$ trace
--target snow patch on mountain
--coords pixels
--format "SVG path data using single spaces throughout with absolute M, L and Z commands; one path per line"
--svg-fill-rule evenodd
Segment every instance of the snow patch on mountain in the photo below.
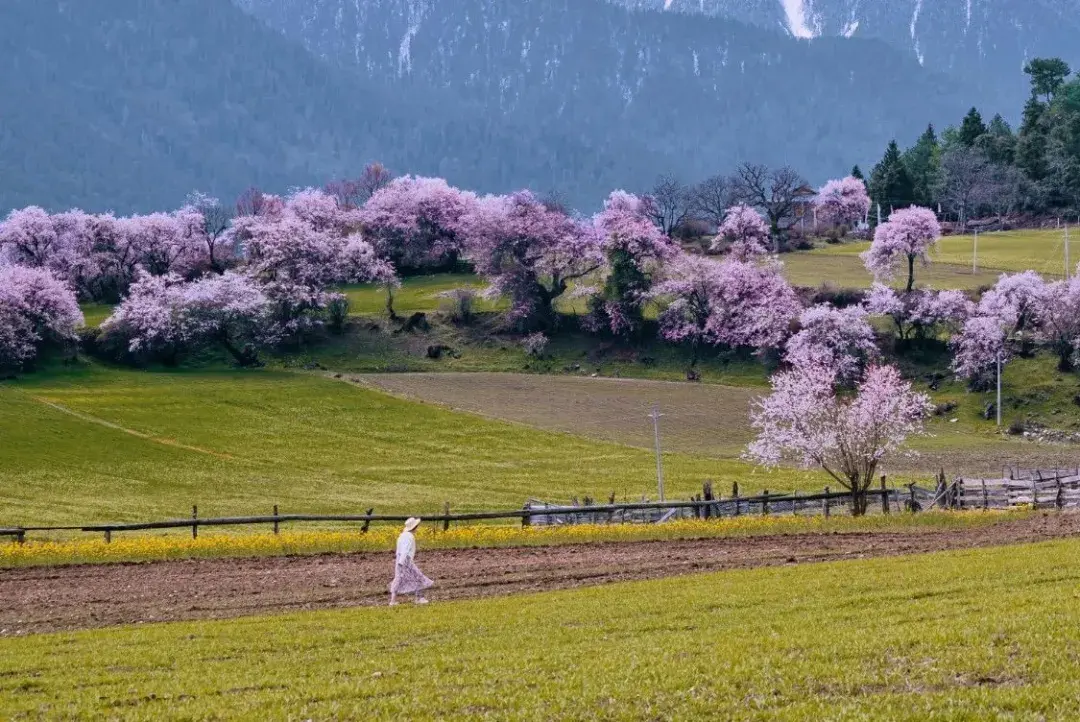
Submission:
M 782 0 L 783 8 L 787 18 L 788 29 L 794 37 L 810 39 L 817 37 L 821 34 L 820 28 L 808 6 L 808 0 Z

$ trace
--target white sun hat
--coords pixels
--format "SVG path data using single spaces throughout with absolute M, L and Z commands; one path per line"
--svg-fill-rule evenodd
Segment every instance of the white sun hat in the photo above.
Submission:
M 422 520 L 419 518 L 412 517 L 407 519 L 404 525 L 404 531 L 410 532 L 420 525 Z

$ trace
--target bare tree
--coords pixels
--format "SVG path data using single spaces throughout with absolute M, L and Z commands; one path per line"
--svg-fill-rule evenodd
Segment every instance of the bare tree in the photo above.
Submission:
M 669 235 L 689 217 L 692 199 L 691 189 L 672 175 L 667 174 L 659 177 L 651 192 L 652 219 L 664 234 Z
M 794 223 L 796 203 L 799 196 L 798 191 L 808 183 L 794 168 L 786 166 L 773 170 L 764 165 L 745 163 L 738 167 L 732 182 L 732 198 L 737 202 L 755 207 L 761 211 L 767 218 L 774 241 L 774 250 L 779 251 L 780 235 Z
M 235 205 L 236 215 L 241 217 L 248 216 L 257 216 L 261 214 L 266 206 L 266 196 L 256 187 L 250 187 L 241 194 L 238 198 Z
M 714 230 L 722 224 L 726 216 L 727 209 L 732 205 L 732 183 L 726 176 L 714 175 L 697 184 L 692 190 L 692 203 L 691 212 L 694 217 L 708 223 Z
M 391 173 L 380 163 L 375 162 L 366 166 L 361 176 L 355 179 L 345 179 L 331 181 L 324 186 L 324 191 L 335 198 L 340 206 L 344 208 L 357 208 L 363 205 L 375 192 L 389 184 L 393 177 Z
M 983 195 L 982 201 L 991 212 L 1000 219 L 1009 216 L 1019 208 L 1029 192 L 1029 182 L 1023 172 L 1014 166 L 993 165 L 989 174 L 986 191 Z
M 980 207 L 987 199 L 991 192 L 990 172 L 991 164 L 981 152 L 970 148 L 960 147 L 945 152 L 941 159 L 939 180 L 937 186 L 937 196 L 946 210 L 957 215 L 961 232 L 965 231 L 970 214 L 977 213 Z
M 218 249 L 232 218 L 232 213 L 216 198 L 198 191 L 194 191 L 187 197 L 187 204 L 200 212 L 203 220 L 203 227 L 204 241 L 207 247 L 208 259 L 212 270 L 219 273 L 223 271 L 224 267 L 217 255 Z
M 356 182 L 358 188 L 360 203 L 366 202 L 374 193 L 388 185 L 394 178 L 393 174 L 380 162 L 374 162 L 367 165 L 361 175 Z

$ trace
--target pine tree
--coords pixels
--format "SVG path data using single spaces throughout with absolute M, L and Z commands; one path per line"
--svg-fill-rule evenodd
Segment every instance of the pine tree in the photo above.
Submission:
M 1023 118 L 1015 150 L 1015 162 L 1032 181 L 1039 181 L 1045 178 L 1048 172 L 1047 155 L 1049 135 L 1047 106 L 1033 94 L 1026 103 L 1023 114 Z
M 931 206 L 934 201 L 933 191 L 939 168 L 940 148 L 935 130 L 931 123 L 914 145 L 903 154 L 904 165 L 911 179 L 913 192 L 913 200 L 916 204 L 924 206 Z
M 981 115 L 977 109 L 972 107 L 961 123 L 959 131 L 959 139 L 960 143 L 969 148 L 974 146 L 978 138 L 987 132 L 987 128 L 982 119 Z
M 1001 115 L 997 113 L 992 120 L 986 133 L 977 140 L 975 147 L 979 150 L 994 164 L 1003 165 L 1013 165 L 1016 148 L 1016 138 L 1011 128 Z
M 882 159 L 873 169 L 869 185 L 869 191 L 873 202 L 880 203 L 884 211 L 910 206 L 914 200 L 914 193 L 912 181 L 904 164 L 897 144 L 893 139 L 889 144 Z
M 1068 64 L 1060 58 L 1035 58 L 1027 63 L 1023 70 L 1031 79 L 1033 97 L 1045 96 L 1046 102 L 1050 103 L 1066 78 L 1072 73 Z
M 865 181 L 864 176 L 859 166 L 856 164 L 852 169 L 851 176 L 857 179 Z

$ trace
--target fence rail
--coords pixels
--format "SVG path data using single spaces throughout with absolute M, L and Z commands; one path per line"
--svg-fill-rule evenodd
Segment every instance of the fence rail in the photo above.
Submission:
M 102 533 L 107 543 L 115 532 L 190 528 L 195 539 L 200 527 L 216 527 L 272 525 L 275 534 L 282 523 L 359 523 L 364 533 L 372 522 L 403 522 L 412 516 L 421 516 L 425 521 L 442 525 L 444 531 L 453 522 L 508 519 L 520 520 L 523 526 L 532 524 L 657 522 L 675 518 L 707 518 L 755 514 L 766 515 L 821 512 L 826 515 L 849 507 L 852 499 L 850 492 L 832 492 L 827 489 L 819 493 L 765 493 L 755 496 L 720 498 L 700 498 L 684 501 L 661 501 L 575 505 L 559 505 L 529 502 L 522 509 L 450 513 L 448 503 L 441 514 L 414 515 L 398 514 L 376 514 L 372 508 L 364 514 L 279 514 L 276 505 L 273 514 L 225 517 L 198 517 L 198 506 L 193 507 L 191 518 L 152 521 L 40 526 L 0 527 L 0 537 L 12 537 L 17 542 L 24 542 L 29 532 L 71 532 Z M 907 496 L 914 498 L 913 486 L 907 491 L 892 489 L 876 489 L 867 491 L 868 503 L 876 502 L 885 513 L 903 508 Z M 711 487 L 707 482 L 705 497 L 711 496 Z

